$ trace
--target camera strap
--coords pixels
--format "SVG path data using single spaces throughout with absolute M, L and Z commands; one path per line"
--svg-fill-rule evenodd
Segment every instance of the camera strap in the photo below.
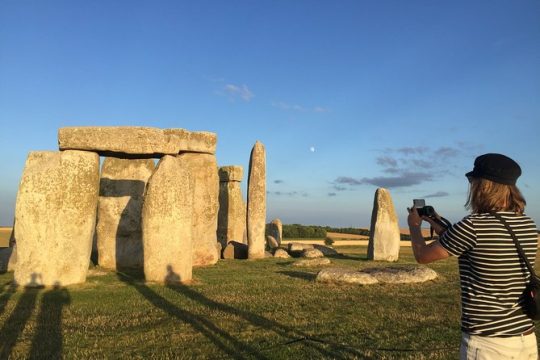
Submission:
M 440 217 L 440 219 L 435 217 L 430 217 L 431 219 L 439 225 L 446 229 L 450 228 L 452 225 L 450 221 L 443 217 Z M 431 225 L 430 230 L 430 239 L 433 239 L 434 231 L 434 229 Z

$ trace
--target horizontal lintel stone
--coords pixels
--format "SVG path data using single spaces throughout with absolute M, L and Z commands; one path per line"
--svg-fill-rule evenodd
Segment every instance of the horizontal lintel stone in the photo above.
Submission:
M 165 155 L 176 155 L 182 152 L 195 152 L 215 154 L 217 139 L 216 134 L 207 132 L 193 132 L 182 129 L 163 129 L 148 127 L 120 126 L 116 127 L 69 127 L 59 128 L 58 134 L 59 150 L 82 150 L 96 152 L 103 156 L 111 156 L 127 158 L 159 158 Z
M 220 182 L 224 182 L 235 181 L 241 182 L 243 177 L 243 167 L 241 166 L 223 166 L 219 168 L 219 176 Z

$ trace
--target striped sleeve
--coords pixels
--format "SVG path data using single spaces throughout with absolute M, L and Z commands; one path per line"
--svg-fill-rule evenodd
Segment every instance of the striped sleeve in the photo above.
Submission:
M 477 242 L 476 235 L 472 222 L 467 216 L 466 218 L 455 224 L 443 233 L 439 239 L 439 243 L 448 251 L 448 253 L 454 256 L 459 256 L 475 247 Z

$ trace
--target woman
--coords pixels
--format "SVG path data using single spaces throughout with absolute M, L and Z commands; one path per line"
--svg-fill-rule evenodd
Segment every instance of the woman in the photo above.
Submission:
M 497 212 L 514 231 L 530 263 L 534 264 L 537 248 L 538 234 L 535 222 L 524 214 L 526 202 L 516 185 L 516 180 L 521 174 L 521 169 L 515 161 L 501 154 L 486 154 L 476 158 L 473 170 L 466 175 L 470 183 L 466 208 L 471 209 L 471 214 L 445 231 L 441 226 L 429 218 L 419 216 L 415 208 L 409 209 L 408 223 L 410 228 L 413 250 L 416 260 L 420 263 L 427 263 L 453 256 L 459 257 L 459 264 L 461 295 L 461 321 L 462 337 L 460 355 L 460 359 L 537 359 L 537 345 L 533 322 L 523 312 L 522 304 L 523 300 L 522 294 L 531 275 L 520 258 L 510 234 L 502 222 L 492 214 Z M 420 228 L 423 219 L 428 221 L 439 235 L 439 239 L 427 245 L 422 236 Z

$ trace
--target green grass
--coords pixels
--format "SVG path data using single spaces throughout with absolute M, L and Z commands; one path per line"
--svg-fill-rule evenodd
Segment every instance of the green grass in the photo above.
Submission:
M 313 280 L 320 268 L 300 269 L 291 266 L 292 260 L 271 258 L 257 261 L 226 260 L 212 267 L 194 269 L 194 283 L 188 286 L 165 286 L 143 283 L 140 274 L 108 274 L 89 277 L 86 284 L 61 289 L 15 290 L 11 287 L 12 273 L 0 274 L 0 358 L 56 357 L 73 358 L 96 358 L 265 359 L 313 358 L 336 359 L 453 359 L 457 357 L 460 338 L 459 319 L 459 294 L 457 264 L 456 259 L 449 259 L 429 266 L 441 275 L 437 280 L 422 284 L 400 285 L 380 284 L 367 286 L 318 284 Z M 383 266 L 387 263 L 365 261 L 366 247 L 342 247 L 343 258 L 331 258 L 335 266 L 359 269 L 374 266 Z M 400 264 L 415 264 L 409 248 L 403 248 Z

